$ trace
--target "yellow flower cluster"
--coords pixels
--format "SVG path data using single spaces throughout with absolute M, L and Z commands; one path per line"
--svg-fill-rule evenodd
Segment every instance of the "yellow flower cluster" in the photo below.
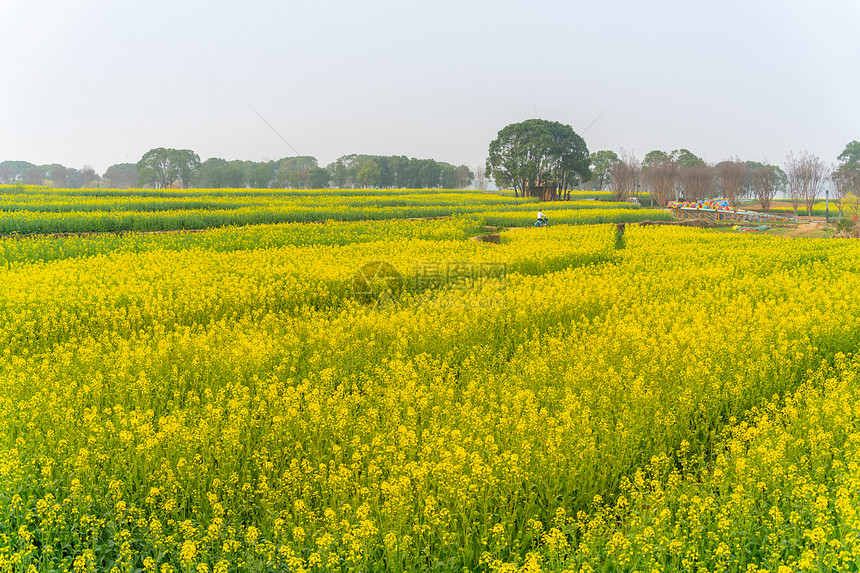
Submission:
M 331 221 L 310 224 L 300 223 L 288 223 L 247 227 L 227 226 L 201 233 L 194 232 L 180 233 L 94 234 L 63 237 L 46 236 L 30 237 L 20 240 L 0 240 L 0 265 L 93 256 L 108 253 L 136 253 L 155 250 L 179 251 L 193 249 L 202 249 L 218 252 L 228 252 L 253 249 L 267 249 L 288 246 L 341 245 L 378 241 L 397 241 L 405 239 L 444 240 L 458 241 L 481 234 L 484 229 L 481 221 L 470 217 L 454 217 L 441 220 L 411 220 L 395 219 L 379 221 Z
M 860 437 L 857 427 L 860 415 L 860 359 L 838 354 L 825 363 L 794 392 L 782 399 L 776 397 L 751 410 L 743 420 L 732 420 L 717 440 L 713 460 L 708 464 L 702 455 L 691 456 L 686 440 L 673 455 L 659 454 L 622 484 L 623 493 L 613 505 L 597 501 L 590 513 L 581 512 L 576 524 L 581 545 L 567 556 L 565 566 L 573 570 L 596 568 L 607 562 L 624 562 L 633 571 L 852 571 L 860 560 Z
M 620 569 L 737 568 L 739 547 L 751 550 L 743 563 L 766 569 L 777 563 L 776 543 L 755 545 L 740 526 L 762 516 L 779 521 L 800 549 L 778 562 L 792 568 L 813 567 L 854 548 L 827 549 L 842 531 L 830 517 L 852 507 L 850 472 L 848 453 L 841 474 L 827 464 L 849 440 L 833 429 L 857 419 L 848 397 L 811 420 L 811 397 L 761 406 L 774 395 L 814 391 L 817 379 L 800 385 L 825 360 L 856 348 L 860 331 L 860 248 L 849 242 L 796 241 L 668 227 L 628 228 L 624 248 L 617 249 L 614 225 L 526 229 L 504 233 L 500 245 L 463 240 L 455 235 L 475 223 L 463 220 L 432 223 L 373 223 L 229 229 L 157 239 L 132 234 L 106 242 L 80 237 L 43 241 L 48 256 L 7 246 L 0 279 L 0 570 L 234 571 L 463 570 L 597 570 L 610 561 Z M 407 277 L 424 262 L 495 262 L 507 265 L 507 274 L 433 292 L 409 292 L 383 309 L 363 306 L 351 296 L 355 271 L 366 261 L 387 261 Z M 767 431 L 792 433 L 779 448 L 765 441 L 764 412 L 774 421 Z M 757 406 L 746 425 L 730 420 Z M 334 240 L 332 227 L 355 239 Z M 246 235 L 269 238 L 258 248 Z

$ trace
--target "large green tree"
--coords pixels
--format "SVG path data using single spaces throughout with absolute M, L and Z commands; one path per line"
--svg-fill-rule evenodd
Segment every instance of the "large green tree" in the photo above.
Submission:
M 309 180 L 309 188 L 314 189 L 319 189 L 328 188 L 330 181 L 330 176 L 328 171 L 322 167 L 315 167 L 311 169 Z
M 284 188 L 303 189 L 309 189 L 312 170 L 318 167 L 316 158 L 309 156 L 295 156 L 297 157 L 286 158 L 281 160 L 278 170 L 277 181 L 279 186 Z
M 457 188 L 464 189 L 469 187 L 476 176 L 469 167 L 465 165 L 461 165 L 455 168 L 455 172 L 456 184 Z
M 843 211 L 845 200 L 849 195 L 860 196 L 860 167 L 853 167 L 846 162 L 841 164 L 830 174 L 835 186 L 834 202 L 836 202 L 840 217 L 843 216 Z
M 434 188 L 439 187 L 442 170 L 441 165 L 434 160 L 429 159 L 427 160 L 420 160 L 421 165 L 418 171 L 418 188 Z
M 182 187 L 190 187 L 193 171 L 200 165 L 200 157 L 191 150 L 180 150 L 168 148 L 154 148 L 145 153 L 137 164 L 139 178 L 137 183 L 141 186 L 148 185 L 158 188 L 169 187 L 178 181 Z
M 380 179 L 380 170 L 378 164 L 371 159 L 367 159 L 363 163 L 358 171 L 357 176 L 358 182 L 365 188 L 378 186 Z
M 648 152 L 643 159 L 642 164 L 643 169 L 647 169 L 649 166 L 653 165 L 672 161 L 671 155 L 661 150 L 653 150 Z
M 697 156 L 687 149 L 684 148 L 672 151 L 670 159 L 677 164 L 679 168 L 683 169 L 705 164 L 704 160 Z
M 842 165 L 846 165 L 850 168 L 856 169 L 860 169 L 860 141 L 854 140 L 847 144 L 844 150 L 837 158 Z
M 138 185 L 142 187 L 149 185 L 156 188 L 163 188 L 171 186 L 179 177 L 178 166 L 171 160 L 169 150 L 165 148 L 154 148 L 145 153 L 137 164 L 138 178 Z
M 600 150 L 590 154 L 590 165 L 593 177 L 592 179 L 597 185 L 597 190 L 603 190 L 604 182 L 608 181 L 610 172 L 613 166 L 620 161 L 619 157 L 614 151 L 608 150 Z
M 444 163 L 446 164 L 441 164 L 441 171 L 439 179 L 439 187 L 443 189 L 452 189 L 457 187 L 457 168 L 450 164 Z
M 133 187 L 138 184 L 138 173 L 136 165 L 131 163 L 121 163 L 112 165 L 108 167 L 103 176 L 106 187 L 117 189 L 125 189 Z
M 840 216 L 842 216 L 845 198 L 850 195 L 856 196 L 860 195 L 860 142 L 855 140 L 848 143 L 843 151 L 838 157 L 839 163 L 835 170 L 832 171 L 831 178 L 835 185 L 835 191 L 834 200 L 836 201 Z
M 326 167 L 333 185 L 338 188 L 362 186 L 367 186 L 367 175 L 372 175 L 373 187 L 392 188 L 432 188 L 454 186 L 456 182 L 456 167 L 450 164 L 429 159 L 408 158 L 404 156 L 385 156 L 352 154 L 341 157 Z M 379 176 L 365 173 L 362 180 L 359 175 L 369 160 L 377 166 Z
M 81 168 L 80 172 L 82 184 L 83 187 L 87 187 L 98 186 L 100 178 L 92 166 L 86 165 Z
M 17 181 L 23 181 L 26 179 L 29 169 L 36 166 L 34 164 L 23 161 L 4 161 L 0 163 L 0 184 L 9 184 L 14 183 Z
M 200 188 L 240 188 L 245 187 L 246 180 L 244 168 L 241 161 L 233 161 L 229 162 L 220 158 L 210 158 L 199 165 L 195 170 L 193 176 L 194 186 Z
M 46 166 L 36 166 L 34 165 L 27 170 L 24 182 L 29 185 L 42 185 L 47 177 L 50 168 Z
M 274 178 L 275 172 L 274 162 L 267 162 L 255 164 L 250 171 L 249 178 L 249 183 L 252 188 L 260 189 L 269 187 Z
M 584 140 L 568 125 L 539 119 L 531 119 L 519 123 L 507 125 L 490 144 L 486 168 L 488 174 L 494 178 L 498 186 L 513 188 L 516 195 L 558 198 L 560 192 L 565 192 L 565 198 L 569 198 L 569 189 L 577 180 L 584 181 L 590 178 L 590 156 Z

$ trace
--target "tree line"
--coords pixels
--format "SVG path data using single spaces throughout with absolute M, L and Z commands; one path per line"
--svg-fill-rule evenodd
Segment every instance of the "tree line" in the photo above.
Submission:
M 831 181 L 840 214 L 844 197 L 860 197 L 860 141 L 850 141 L 833 165 L 808 152 L 788 155 L 784 167 L 732 158 L 712 165 L 685 148 L 672 151 L 652 150 L 640 161 L 632 152 L 603 150 L 589 153 L 584 140 L 567 125 L 535 118 L 504 127 L 490 144 L 486 164 L 473 168 L 433 160 L 393 156 L 348 154 L 323 167 L 314 157 L 302 156 L 259 162 L 212 158 L 202 161 L 194 151 L 158 147 L 147 151 L 137 163 L 113 164 L 100 176 L 90 165 L 77 169 L 55 164 L 37 165 L 23 161 L 0 161 L 0 184 L 20 183 L 70 188 L 90 187 L 123 188 L 137 187 L 256 188 L 316 189 L 321 188 L 474 188 L 486 190 L 492 178 L 500 189 L 513 189 L 517 196 L 541 198 L 545 200 L 566 199 L 573 188 L 611 191 L 614 200 L 624 201 L 647 193 L 650 203 L 664 207 L 672 200 L 697 201 L 713 197 L 725 197 L 733 207 L 745 199 L 755 199 L 762 209 L 769 209 L 776 195 L 784 192 L 796 214 L 802 204 L 809 211 Z
M 469 188 L 474 184 L 485 191 L 488 183 L 482 165 L 474 170 L 465 165 L 455 165 L 430 159 L 418 159 L 409 157 L 352 154 L 343 156 L 326 166 L 320 166 L 316 158 L 308 156 L 291 157 L 262 162 L 210 158 L 204 161 L 194 151 L 185 149 L 155 148 L 146 152 L 137 163 L 123 163 L 110 166 L 102 176 L 88 166 L 78 170 L 57 164 L 37 165 L 20 161 L 0 162 L 0 184 L 20 183 L 68 188 L 95 187 L 125 188 L 138 187 L 165 188 L 169 187 L 194 188 L 270 188 L 313 189 L 333 187 L 342 188 Z
M 0 165 L 0 184 L 10 184 L 19 183 L 31 185 L 47 185 L 64 188 L 106 187 L 125 188 L 135 186 L 138 178 L 136 166 L 130 163 L 118 164 L 110 166 L 104 174 L 100 175 L 90 166 L 85 166 L 79 169 L 67 167 L 57 163 L 38 165 L 24 161 L 2 161 Z
M 783 168 L 779 166 L 734 158 L 711 165 L 684 148 L 669 153 L 659 150 L 650 151 L 640 162 L 631 152 L 623 152 L 620 156 L 611 151 L 599 151 L 591 154 L 593 176 L 591 183 L 595 189 L 609 188 L 615 200 L 623 201 L 647 191 L 653 203 L 664 207 L 670 200 L 698 201 L 713 197 L 724 197 L 731 207 L 746 199 L 755 200 L 763 210 L 770 209 L 774 198 L 780 193 L 784 194 L 796 215 L 801 205 L 811 214 L 814 203 L 825 195 L 826 190 L 833 189 L 833 197 L 841 216 L 843 201 L 846 197 L 860 195 L 860 142 L 851 141 L 838 157 L 836 163 L 830 163 L 807 151 L 788 154 Z
M 290 157 L 268 162 L 235 161 L 213 158 L 201 162 L 196 154 L 189 150 L 157 148 L 146 153 L 137 164 L 139 186 L 165 187 L 176 185 L 187 187 L 213 188 L 232 187 L 314 189 L 333 187 L 346 188 L 469 188 L 475 180 L 475 174 L 468 166 L 451 164 L 430 159 L 420 159 L 396 156 L 363 155 L 355 154 L 345 155 L 324 167 L 319 166 L 316 158 L 309 156 Z
M 693 202 L 715 197 L 725 197 L 732 207 L 744 198 L 756 198 L 764 209 L 768 209 L 773 198 L 786 187 L 788 180 L 786 172 L 779 166 L 734 158 L 714 164 L 709 164 L 689 150 L 683 148 L 670 152 L 655 150 L 648 152 L 640 162 L 632 153 L 623 151 L 621 157 L 612 151 L 598 151 L 591 154 L 594 176 L 591 183 L 595 189 L 610 189 L 615 200 L 623 201 L 647 192 L 652 203 L 664 207 L 672 200 L 681 200 Z
M 664 207 L 672 200 L 697 201 L 723 196 L 733 208 L 743 199 L 753 199 L 765 210 L 770 209 L 774 198 L 781 192 L 786 193 L 796 217 L 800 205 L 804 205 L 811 217 L 813 205 L 833 183 L 835 201 L 841 216 L 844 198 L 860 196 L 860 142 L 852 141 L 838 157 L 838 163 L 830 164 L 808 151 L 789 154 L 784 167 L 732 158 L 712 165 L 685 148 L 672 151 L 652 150 L 641 161 L 631 152 L 603 150 L 590 153 L 584 141 L 570 126 L 539 119 L 532 119 L 506 126 L 489 145 L 486 171 L 501 188 L 513 189 L 516 195 L 541 198 L 545 200 L 568 199 L 570 189 L 577 186 L 589 187 L 593 190 L 610 189 L 615 201 L 625 201 L 647 192 L 651 204 Z
M 783 168 L 779 166 L 734 158 L 711 165 L 684 148 L 670 152 L 655 150 L 647 153 L 640 162 L 631 152 L 596 151 L 590 155 L 593 176 L 590 182 L 593 189 L 610 189 L 615 200 L 623 201 L 647 191 L 650 199 L 655 205 L 666 206 L 670 200 L 698 201 L 714 197 L 724 197 L 731 206 L 737 206 L 741 200 L 755 200 L 763 210 L 770 209 L 774 198 L 780 193 L 784 194 L 796 215 L 802 205 L 811 214 L 813 206 L 832 187 L 832 197 L 841 215 L 845 197 L 860 197 L 860 141 L 851 141 L 837 158 L 837 163 L 830 163 L 807 151 L 788 154 Z

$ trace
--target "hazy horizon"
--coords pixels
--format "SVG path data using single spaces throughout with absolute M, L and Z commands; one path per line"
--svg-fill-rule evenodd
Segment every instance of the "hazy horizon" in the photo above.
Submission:
M 411 4 L 396 2 L 248 2 L 244 3 L 86 0 L 80 3 L 0 1 L 0 47 L 6 55 L 6 89 L 0 91 L 0 159 L 94 167 L 101 174 L 111 164 L 137 161 L 151 147 L 191 148 L 204 160 L 210 157 L 262 161 L 298 154 L 315 156 L 322 166 L 345 154 L 405 155 L 473 166 L 484 161 L 489 143 L 506 124 L 537 117 L 571 125 L 585 139 L 590 151 L 632 149 L 640 159 L 650 150 L 686 148 L 711 163 L 732 157 L 781 164 L 788 153 L 808 150 L 832 163 L 848 142 L 860 138 L 860 115 L 857 111 L 860 5 L 846 0 L 821 3 L 775 2 L 704 4 L 676 0 L 655 2 L 442 2 Z M 256 113 L 262 115 L 291 145 L 285 144 Z

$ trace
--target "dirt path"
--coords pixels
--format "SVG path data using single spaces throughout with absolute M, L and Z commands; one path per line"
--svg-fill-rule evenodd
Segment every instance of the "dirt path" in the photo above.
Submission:
M 826 236 L 826 229 L 832 229 L 831 225 L 825 222 L 814 221 L 810 223 L 804 223 L 798 224 L 796 229 L 786 232 L 784 236 L 791 237 L 819 237 Z

